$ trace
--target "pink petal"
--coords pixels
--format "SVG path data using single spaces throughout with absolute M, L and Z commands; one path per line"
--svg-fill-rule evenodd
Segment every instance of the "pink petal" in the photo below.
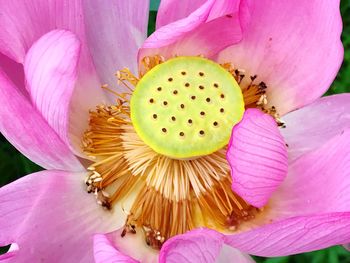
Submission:
M 44 35 L 31 47 L 26 56 L 24 64 L 24 68 L 27 82 L 27 86 L 33 103 L 54 130 L 55 130 L 62 140 L 69 144 L 69 134 L 67 134 L 69 122 L 69 106 L 77 78 L 77 67 L 80 50 L 80 43 L 76 36 L 68 31 L 60 30 L 54 30 Z
M 220 54 L 219 62 L 232 62 L 235 66 L 246 70 L 246 75 L 258 75 L 258 79 L 265 82 L 269 88 L 268 92 L 270 104 L 276 106 L 279 112 L 283 114 L 312 102 L 319 97 L 327 90 L 337 74 L 343 59 L 343 49 L 340 39 L 342 24 L 339 8 L 339 0 L 331 1 L 326 0 L 296 1 L 292 0 L 272 2 L 268 0 L 251 1 L 250 12 L 251 22 L 245 29 L 242 41 L 226 50 Z
M 17 63 L 4 55 L 0 53 L 0 68 L 19 89 L 25 91 L 25 95 L 27 93 L 25 90 L 24 73 L 23 69 L 23 65 Z
M 229 262 L 246 263 L 255 262 L 247 255 L 242 253 L 235 249 L 225 245 L 223 242 L 223 235 L 213 230 L 203 228 L 191 231 L 181 235 L 178 235 L 168 240 L 162 247 L 160 253 L 159 262 L 162 263 L 181 262 L 185 263 L 196 262 L 206 263 L 217 262 Z
M 23 63 L 26 54 L 35 41 L 52 30 L 59 29 L 69 30 L 76 34 L 82 44 L 82 48 L 79 61 L 78 70 L 78 79 L 71 100 L 69 112 L 70 125 L 69 130 L 65 133 L 70 134 L 70 148 L 77 154 L 83 155 L 80 151 L 81 137 L 83 132 L 87 127 L 87 121 L 82 121 L 88 119 L 88 111 L 97 105 L 106 101 L 105 95 L 98 80 L 93 63 L 91 61 L 85 35 L 84 15 L 80 0 L 64 0 L 60 1 L 52 0 L 39 0 L 34 2 L 29 0 L 15 0 L 11 1 L 4 1 L 1 6 L 0 15 L 0 52 L 18 62 Z
M 176 21 L 187 17 L 202 5 L 209 0 L 182 0 L 180 5 L 177 0 L 162 0 L 159 7 L 157 16 L 156 27 L 158 29 L 161 27 Z M 209 21 L 224 15 L 229 14 L 234 10 L 237 10 L 242 1 L 238 0 L 230 1 L 220 1 L 216 0 L 211 10 L 207 21 Z
M 271 213 L 279 217 L 313 214 L 337 212 L 346 212 L 350 211 L 350 193 L 348 190 L 350 186 L 350 129 L 347 129 L 341 134 L 334 137 L 320 147 L 304 155 L 297 160 L 290 166 L 287 178 L 272 198 L 271 205 Z
M 23 178 L 0 189 L 0 209 L 2 213 L 0 220 L 0 246 L 12 243 L 17 243 L 19 248 L 9 262 L 93 262 L 93 234 L 102 231 L 110 231 L 115 227 L 120 227 L 124 219 L 117 217 L 111 211 L 107 211 L 97 204 L 94 196 L 86 193 L 84 185 L 84 173 L 75 174 L 57 171 L 43 171 Z
M 182 235 L 178 235 L 170 239 L 163 245 L 161 250 L 159 259 L 160 263 L 167 262 L 167 263 L 178 262 L 192 262 L 193 259 L 195 259 L 199 262 L 214 262 L 219 255 L 223 244 L 223 239 L 222 235 L 217 232 L 213 230 L 207 229 L 201 229 L 195 230 Z
M 87 40 L 92 56 L 95 65 L 102 82 L 114 87 L 117 85 L 115 75 L 116 71 L 128 67 L 133 73 L 137 75 L 137 52 L 147 36 L 147 32 L 149 5 L 149 0 L 108 1 L 100 0 L 98 1 L 83 1 L 83 5 L 87 32 Z M 125 91 L 125 87 L 119 87 L 119 89 Z
M 250 254 L 268 257 L 281 256 L 306 252 L 321 249 L 343 243 L 350 242 L 350 236 L 349 232 L 350 224 L 350 212 L 345 213 L 335 213 L 319 215 L 293 217 L 283 220 L 258 228 L 254 230 L 226 237 L 226 242 L 230 245 Z
M 350 184 L 350 129 L 347 129 L 343 134 L 336 136 L 319 148 L 306 154 L 293 163 L 289 168 L 289 173 L 286 180 L 275 193 L 267 207 L 264 216 L 271 219 L 272 223 L 244 233 L 226 237 L 229 244 L 247 253 L 264 256 L 278 256 L 292 254 L 321 249 L 326 247 L 350 242 L 350 194 L 349 190 Z
M 101 234 L 96 234 L 94 237 L 94 253 L 95 263 L 135 263 L 139 262 L 126 255 L 125 255 L 117 250 L 112 244 L 110 240 L 105 235 Z
M 222 248 L 218 257 L 215 262 L 218 263 L 225 263 L 232 262 L 232 261 L 235 263 L 253 263 L 255 262 L 252 257 L 251 257 L 247 254 L 241 252 L 237 249 L 225 244 L 223 244 Z
M 109 257 L 117 262 L 120 262 L 117 260 L 134 260 L 129 262 L 155 263 L 158 262 L 158 251 L 151 248 L 146 244 L 143 230 L 137 229 L 135 234 L 129 233 L 122 237 L 121 237 L 124 227 L 123 227 L 118 230 L 104 235 L 99 235 L 100 244 L 95 244 L 95 258 L 96 262 L 103 261 L 104 257 Z M 102 245 L 100 240 L 104 240 Z M 95 242 L 97 237 L 95 235 Z
M 30 103 L 26 97 L 16 88 L 4 74 L 0 70 L 0 102 L 1 106 L 0 111 L 0 131 L 14 146 L 26 156 L 33 161 L 47 169 L 57 169 L 73 171 L 80 171 L 84 169 L 76 157 L 74 156 L 66 145 L 59 137 L 53 129 L 49 126 L 45 120 Z
M 139 53 L 139 60 L 146 56 L 161 55 L 167 58 L 175 56 L 190 56 L 203 55 L 206 57 L 212 57 L 226 47 L 241 40 L 242 35 L 240 23 L 242 18 L 241 15 L 240 1 L 235 2 L 235 4 L 225 4 L 231 1 L 223 1 L 208 0 L 202 5 L 187 17 L 166 25 L 158 29 L 146 40 Z
M 238 194 L 253 206 L 260 207 L 264 206 L 268 201 L 271 195 L 283 181 L 287 174 L 288 166 L 288 159 L 286 147 L 284 140 L 279 130 L 275 120 L 271 116 L 256 109 L 248 109 L 245 113 L 242 121 L 237 125 L 233 129 L 227 153 L 227 159 L 231 167 L 232 185 L 232 190 Z
M 290 162 L 296 159 L 305 153 L 306 153 L 321 146 L 334 136 L 342 133 L 345 129 L 350 127 L 350 94 L 340 94 L 336 95 L 323 97 L 312 104 L 284 116 L 283 120 L 286 124 L 286 128 L 281 130 L 281 132 L 285 139 L 288 145 L 288 153 Z
M 159 29 L 161 27 L 181 19 L 185 18 L 195 11 L 197 9 L 206 2 L 209 2 L 206 0 L 190 0 L 192 1 L 182 0 L 180 5 L 179 2 L 175 0 L 162 0 L 160 3 L 158 10 L 156 22 L 156 29 Z
M 39 0 L 34 2 L 27 0 L 15 0 L 11 1 L 5 1 L 1 4 L 0 23 L 0 51 L 14 60 L 18 62 L 23 62 L 26 52 L 39 37 L 54 29 L 60 28 L 69 29 L 81 36 L 84 34 L 83 21 L 81 18 L 82 14 L 81 7 L 78 0 L 65 0 L 61 1 L 51 0 Z

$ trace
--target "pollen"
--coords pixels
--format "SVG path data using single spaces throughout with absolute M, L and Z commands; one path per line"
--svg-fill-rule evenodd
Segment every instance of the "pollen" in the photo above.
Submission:
M 136 132 L 145 143 L 157 153 L 173 158 L 180 159 L 191 158 L 210 154 L 224 147 L 228 142 L 232 127 L 241 120 L 244 110 L 244 101 L 241 89 L 232 75 L 219 65 L 209 60 L 198 57 L 178 57 L 169 60 L 152 68 L 137 84 L 130 101 L 131 119 Z M 220 122 L 220 126 L 212 127 L 213 122 Z M 192 125 L 188 126 L 187 119 L 193 120 Z M 158 115 L 157 119 L 152 118 L 154 114 Z

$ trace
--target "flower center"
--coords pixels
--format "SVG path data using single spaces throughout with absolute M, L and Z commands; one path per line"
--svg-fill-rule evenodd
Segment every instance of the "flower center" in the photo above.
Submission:
M 191 158 L 210 154 L 224 147 L 228 142 L 232 127 L 241 120 L 244 110 L 244 102 L 241 89 L 231 74 L 219 65 L 209 60 L 199 57 L 176 57 L 155 67 L 142 77 L 138 83 L 132 95 L 130 103 L 132 124 L 140 138 L 157 153 L 177 159 Z
M 88 192 L 96 194 L 97 202 L 107 209 L 114 209 L 121 214 L 127 214 L 123 235 L 143 229 L 147 244 L 155 248 L 160 248 L 165 241 L 171 237 L 199 227 L 209 227 L 223 232 L 235 230 L 240 224 L 255 217 L 260 210 L 252 206 L 231 190 L 231 181 L 230 168 L 226 160 L 226 146 L 233 126 L 240 121 L 245 108 L 256 107 L 274 116 L 279 123 L 276 108 L 267 106 L 266 86 L 264 82 L 254 83 L 257 77 L 245 78 L 243 71 L 236 69 L 229 63 L 220 65 L 201 57 L 180 57 L 171 59 L 165 62 L 161 56 L 144 57 L 142 64 L 146 71 L 140 74 L 140 79 L 132 74 L 127 68 L 117 72 L 118 81 L 132 91 L 131 101 L 126 93 L 119 94 L 104 86 L 103 87 L 117 95 L 117 103 L 113 105 L 100 105 L 90 112 L 89 129 L 85 132 L 82 145 L 85 153 L 94 159 L 94 163 L 88 168 L 89 172 L 86 182 Z M 118 206 L 113 204 L 122 204 L 123 210 Z

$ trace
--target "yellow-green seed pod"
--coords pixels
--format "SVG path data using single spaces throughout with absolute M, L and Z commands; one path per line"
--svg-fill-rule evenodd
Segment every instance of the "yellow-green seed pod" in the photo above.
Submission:
M 156 152 L 173 158 L 180 159 L 192 158 L 213 153 L 223 147 L 228 143 L 232 127 L 241 120 L 244 112 L 244 103 L 241 89 L 231 74 L 219 65 L 207 59 L 196 57 L 178 57 L 169 60 L 151 69 L 138 83 L 132 95 L 130 103 L 132 123 L 139 137 Z

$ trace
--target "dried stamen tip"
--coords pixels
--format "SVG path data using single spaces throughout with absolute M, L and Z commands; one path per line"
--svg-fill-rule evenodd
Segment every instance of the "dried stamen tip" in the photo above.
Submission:
M 159 231 L 155 230 L 153 230 L 147 227 L 143 227 L 144 232 L 145 234 L 145 238 L 146 244 L 154 249 L 158 249 L 157 250 L 161 249 L 162 246 L 165 241 L 165 237 L 161 235 L 161 234 Z

